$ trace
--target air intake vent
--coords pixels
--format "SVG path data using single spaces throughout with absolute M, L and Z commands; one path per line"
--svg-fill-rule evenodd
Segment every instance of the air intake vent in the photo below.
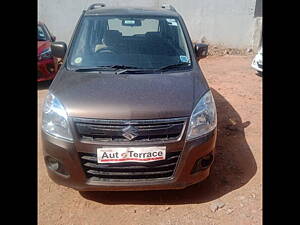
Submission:
M 153 162 L 142 163 L 132 162 L 108 164 L 98 164 L 97 161 L 96 154 L 88 153 L 79 153 L 82 164 L 84 170 L 87 178 L 93 181 L 132 181 L 149 179 L 166 178 L 171 177 L 174 173 L 180 155 L 180 151 L 176 152 L 170 152 L 166 154 L 166 158 L 167 159 Z

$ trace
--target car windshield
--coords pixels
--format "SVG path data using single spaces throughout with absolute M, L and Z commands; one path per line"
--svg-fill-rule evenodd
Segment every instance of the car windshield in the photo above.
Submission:
M 47 41 L 48 40 L 47 35 L 43 28 L 41 27 L 43 26 L 38 25 L 38 41 Z
M 186 40 L 180 22 L 177 18 L 165 17 L 140 17 L 102 16 L 86 16 L 82 22 L 72 44 L 68 58 L 68 68 L 76 70 L 83 68 L 100 68 L 106 66 L 120 66 L 124 68 L 147 69 L 158 69 L 173 65 L 172 69 L 185 69 L 191 65 L 191 59 Z

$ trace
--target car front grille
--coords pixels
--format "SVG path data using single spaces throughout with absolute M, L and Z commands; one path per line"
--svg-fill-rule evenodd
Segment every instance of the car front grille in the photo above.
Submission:
M 169 178 L 173 175 L 180 156 L 180 151 L 176 152 L 166 152 L 166 159 L 152 162 L 142 163 L 136 162 L 110 163 L 105 163 L 101 164 L 97 163 L 97 158 L 96 154 L 90 153 L 79 153 L 80 159 L 87 178 L 93 181 L 119 181 L 132 182 L 152 179 L 165 178 Z
M 108 142 L 136 143 L 147 142 L 151 142 L 166 143 L 172 142 L 179 141 L 183 134 L 187 118 L 160 119 L 154 120 L 101 120 L 91 119 L 73 118 L 74 123 L 78 134 L 81 140 L 85 141 Z

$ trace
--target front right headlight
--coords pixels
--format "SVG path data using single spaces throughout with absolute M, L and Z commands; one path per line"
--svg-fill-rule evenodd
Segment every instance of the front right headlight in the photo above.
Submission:
M 43 131 L 58 138 L 65 139 L 73 142 L 73 138 L 70 130 L 67 113 L 66 112 L 63 106 L 59 100 L 51 93 L 49 93 L 46 98 L 43 109 L 42 122 L 42 127 Z
M 212 91 L 208 91 L 199 101 L 193 111 L 191 116 L 187 134 L 187 140 L 193 139 L 204 135 L 210 132 L 217 127 L 217 115 L 216 108 L 213 96 L 211 92 Z

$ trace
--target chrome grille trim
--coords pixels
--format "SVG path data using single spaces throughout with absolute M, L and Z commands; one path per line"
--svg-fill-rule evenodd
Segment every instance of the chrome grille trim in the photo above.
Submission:
M 139 143 L 168 143 L 177 142 L 181 140 L 185 130 L 188 119 L 188 117 L 178 118 L 161 119 L 143 120 L 106 120 L 98 119 L 76 118 L 73 117 L 72 120 L 77 133 L 80 138 L 80 142 L 96 142 L 101 143 L 105 142 L 114 143 L 126 143 L 130 144 Z M 122 137 L 122 129 L 129 125 L 133 126 L 138 129 L 139 135 L 138 137 L 132 140 L 128 140 L 124 137 Z

